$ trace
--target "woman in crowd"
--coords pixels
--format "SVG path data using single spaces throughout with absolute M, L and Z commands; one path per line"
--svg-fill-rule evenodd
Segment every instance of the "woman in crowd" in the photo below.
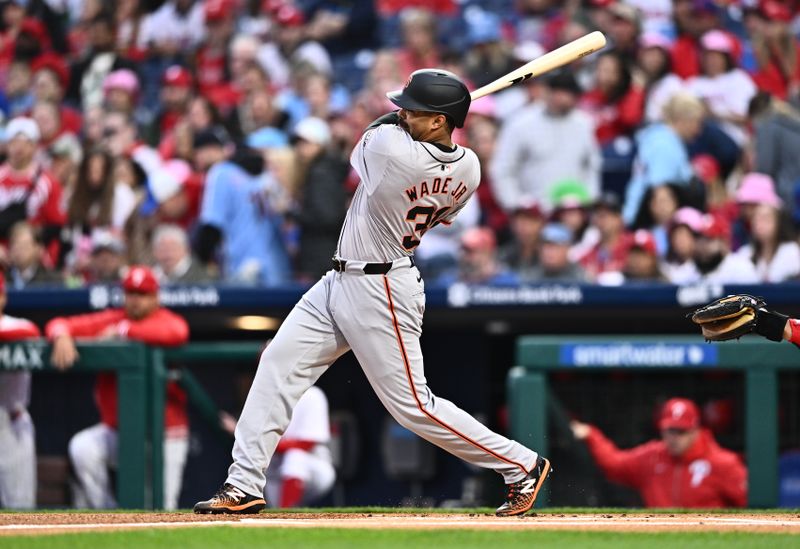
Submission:
M 781 203 L 777 197 L 775 202 L 758 204 L 753 211 L 750 219 L 751 231 L 751 242 L 743 246 L 738 252 L 752 261 L 755 266 L 760 281 L 764 283 L 779 283 L 797 277 L 800 273 L 800 246 L 796 240 L 790 221 L 781 207 Z
M 657 33 L 647 33 L 641 38 L 637 66 L 644 81 L 646 98 L 644 118 L 646 122 L 653 122 L 662 120 L 662 114 L 663 106 L 673 94 L 683 89 L 684 85 L 682 79 L 672 72 L 672 66 L 670 54 L 671 45 L 668 39 Z

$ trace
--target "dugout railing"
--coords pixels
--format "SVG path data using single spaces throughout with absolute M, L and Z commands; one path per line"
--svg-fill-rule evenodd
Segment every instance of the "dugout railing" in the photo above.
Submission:
M 507 385 L 510 426 L 513 438 L 547 455 L 549 443 L 548 430 L 548 374 L 561 371 L 591 371 L 621 369 L 632 370 L 737 370 L 743 372 L 745 388 L 745 452 L 749 476 L 749 508 L 775 508 L 778 503 L 778 375 L 780 371 L 800 368 L 800 350 L 788 343 L 774 343 L 754 338 L 747 338 L 722 344 L 705 343 L 701 337 L 662 336 L 602 337 L 568 336 L 524 336 L 517 339 L 515 366 L 508 372 Z M 536 504 L 546 505 L 546 497 Z M 602 399 L 602 393 L 595 398 Z
M 125 342 L 105 342 L 88 344 L 76 344 L 80 359 L 63 375 L 68 375 L 72 372 L 81 373 L 114 372 L 118 377 L 119 434 L 118 457 L 117 498 L 121 507 L 132 509 L 152 508 L 155 504 L 151 488 L 151 455 L 161 452 L 160 445 L 152 445 L 148 424 L 150 409 L 148 399 L 154 385 L 152 370 L 152 350 L 141 344 Z M 32 372 L 57 371 L 50 363 L 51 346 L 44 341 L 32 340 L 23 342 L 0 344 L 0 371 L 28 371 Z

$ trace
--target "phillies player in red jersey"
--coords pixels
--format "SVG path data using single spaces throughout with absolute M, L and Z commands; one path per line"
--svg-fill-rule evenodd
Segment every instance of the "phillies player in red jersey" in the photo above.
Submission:
M 36 481 L 36 467 L 34 425 L 27 411 L 30 397 L 31 373 L 22 371 L 0 372 L 0 447 L 3 451 L 0 455 L 0 507 L 20 509 L 30 509 L 35 507 Z M 7 300 L 4 275 L 0 272 L 0 343 L 4 344 L 41 337 L 39 328 L 28 320 L 3 314 Z
M 702 508 L 743 507 L 747 501 L 747 470 L 737 455 L 720 447 L 709 431 L 700 427 L 700 414 L 695 403 L 688 399 L 674 398 L 664 403 L 659 422 L 662 440 L 654 440 L 628 450 L 621 450 L 595 427 L 574 420 L 570 425 L 576 438 L 586 441 L 589 450 L 599 467 L 610 480 L 637 489 L 646 507 Z
M 45 328 L 46 335 L 53 343 L 51 360 L 56 368 L 63 370 L 73 365 L 78 358 L 75 339 L 106 340 L 110 339 L 139 341 L 150 345 L 175 346 L 186 343 L 189 335 L 188 325 L 182 317 L 160 306 L 158 294 L 159 285 L 152 271 L 148 267 L 132 266 L 123 281 L 125 296 L 124 308 L 67 317 L 57 317 L 50 321 Z M 100 414 L 101 422 L 74 435 L 69 444 L 69 453 L 79 485 L 76 491 L 76 507 L 110 508 L 116 505 L 110 486 L 108 469 L 116 466 L 118 411 L 116 377 L 109 373 L 98 374 L 95 389 L 95 398 Z M 167 399 L 165 415 L 164 468 L 164 506 L 168 509 L 176 508 L 188 446 L 188 424 L 185 393 L 173 381 L 167 385 Z

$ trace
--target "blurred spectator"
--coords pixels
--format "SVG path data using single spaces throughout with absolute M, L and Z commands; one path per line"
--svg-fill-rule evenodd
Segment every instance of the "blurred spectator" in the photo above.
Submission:
M 103 101 L 103 92 L 102 85 L 107 75 L 113 71 L 124 69 L 137 70 L 134 64 L 116 53 L 115 24 L 113 16 L 105 12 L 100 12 L 88 22 L 89 49 L 72 65 L 66 97 L 73 105 L 80 105 L 84 111 L 96 106 L 100 106 Z
M 59 109 L 58 118 L 64 131 L 76 134 L 80 133 L 82 122 L 82 117 L 80 112 L 73 108 L 62 104 L 69 82 L 70 74 L 65 60 L 56 54 L 50 53 L 38 57 L 32 65 L 33 77 L 31 84 L 36 101 L 44 101 L 53 102 Z
M 183 318 L 160 306 L 158 294 L 159 286 L 154 274 L 147 267 L 133 266 L 128 272 L 122 284 L 125 293 L 124 308 L 66 317 L 57 317 L 48 322 L 44 330 L 52 345 L 51 361 L 58 370 L 70 369 L 79 358 L 74 339 L 139 341 L 149 345 L 176 346 L 186 343 L 189 336 L 189 327 Z M 116 506 L 109 471 L 116 469 L 118 441 L 118 410 L 117 379 L 113 373 L 102 373 L 97 375 L 95 386 L 95 399 L 100 415 L 100 422 L 75 434 L 69 441 L 69 456 L 77 481 L 75 486 L 74 505 L 79 508 L 110 508 Z M 188 419 L 186 407 L 186 394 L 173 380 L 167 383 L 166 398 L 164 448 L 164 505 L 167 510 L 177 508 L 189 443 Z
M 43 229 L 42 237 L 47 244 L 55 237 L 64 221 L 64 214 L 61 202 L 62 189 L 60 183 L 36 161 L 35 156 L 40 138 L 39 128 L 32 119 L 20 117 L 11 120 L 5 130 L 7 153 L 7 160 L 0 168 L 0 187 L 3 191 L 0 201 L 0 239 L 8 238 L 10 228 L 16 222 L 27 220 Z
M 40 137 L 39 146 L 45 149 L 49 147 L 63 132 L 59 109 L 57 104 L 51 101 L 38 101 L 31 110 L 31 118 L 35 121 L 40 132 Z
M 154 120 L 154 126 L 151 132 L 153 136 L 152 142 L 157 141 L 157 137 L 166 135 L 173 130 L 180 119 L 186 115 L 191 100 L 193 96 L 194 78 L 189 70 L 179 65 L 171 65 L 164 73 L 161 80 L 161 85 L 159 107 Z
M 115 111 L 123 113 L 129 116 L 133 116 L 135 108 L 139 98 L 140 88 L 138 77 L 132 70 L 126 69 L 119 69 L 108 74 L 103 81 L 103 87 L 104 107 L 109 111 Z
M 191 52 L 197 48 L 205 36 L 204 15 L 204 0 L 168 0 L 162 4 L 160 8 L 144 18 L 139 31 L 139 40 L 138 47 L 154 55 L 165 58 L 172 58 L 183 52 Z
M 625 227 L 622 217 L 622 205 L 616 194 L 605 192 L 594 202 L 591 217 L 591 225 L 597 229 L 598 241 L 588 250 L 577 258 L 586 271 L 589 279 L 601 284 L 614 285 L 622 282 L 618 274 L 624 269 L 626 252 Z
M 401 74 L 408 75 L 417 70 L 427 68 L 440 66 L 441 62 L 437 32 L 437 20 L 433 12 L 426 8 L 409 7 L 400 12 L 400 18 L 402 38 L 402 46 L 397 53 L 397 57 Z
M 614 52 L 619 56 L 620 62 L 624 63 L 633 61 L 638 47 L 638 40 L 642 27 L 641 12 L 637 7 L 620 1 L 614 1 L 607 8 L 612 17 L 609 33 Z
M 192 256 L 186 231 L 180 226 L 172 224 L 161 224 L 154 229 L 152 240 L 152 255 L 155 261 L 153 271 L 159 281 L 163 284 L 207 283 L 211 280 L 202 265 Z
M 780 99 L 800 101 L 800 45 L 790 26 L 793 14 L 789 6 L 779 0 L 760 0 L 757 8 L 749 10 L 749 16 L 745 21 L 755 57 L 757 68 L 753 75 L 753 79 L 758 88 Z
M 63 283 L 59 274 L 48 269 L 44 264 L 45 253 L 39 230 L 26 222 L 22 221 L 15 224 L 11 227 L 8 239 L 8 284 L 15 289 L 40 286 L 58 286 Z
M 798 220 L 797 194 L 800 187 L 800 157 L 797 153 L 800 148 L 800 110 L 794 108 L 789 104 L 764 94 L 759 94 L 750 103 L 750 115 L 754 131 L 753 145 L 755 157 L 755 171 L 769 175 L 775 180 L 778 192 L 796 224 Z
M 765 204 L 775 207 L 782 207 L 782 201 L 775 191 L 775 187 L 772 178 L 765 174 L 752 172 L 744 175 L 734 197 L 738 211 L 732 227 L 732 249 L 737 250 L 751 241 L 751 220 L 756 207 L 761 204 Z
M 283 128 L 286 116 L 284 112 L 277 108 L 275 99 L 272 93 L 266 90 L 252 92 L 233 114 L 236 118 L 233 125 L 238 126 L 240 132 L 247 140 L 251 139 L 255 141 L 251 146 L 258 148 L 288 145 L 288 137 Z
M 0 506 L 9 509 L 32 509 L 36 507 L 37 476 L 36 466 L 35 432 L 33 423 L 27 409 L 30 402 L 31 372 L 25 371 L 1 371 L 0 377 L 0 444 L 4 449 L 4 454 L 0 460 Z M 5 276 L 0 271 L 0 342 L 7 344 L 41 337 L 39 328 L 29 320 L 10 316 L 4 313 L 7 303 Z
M 674 215 L 679 208 L 688 205 L 684 196 L 685 185 L 670 183 L 650 187 L 643 198 L 640 209 L 632 225 L 633 229 L 647 229 L 652 233 L 655 239 L 659 256 L 663 257 L 666 253 L 668 246 L 668 229 Z
M 573 420 L 570 425 L 575 438 L 585 441 L 594 460 L 609 480 L 628 486 L 637 490 L 646 507 L 699 508 L 745 507 L 747 500 L 747 470 L 737 455 L 719 446 L 710 431 L 701 427 L 699 410 L 694 402 L 681 398 L 672 398 L 663 405 L 658 423 L 660 438 L 626 450 L 619 449 L 596 427 Z
M 25 115 L 32 107 L 35 101 L 35 97 L 31 90 L 32 82 L 32 71 L 29 64 L 21 60 L 15 61 L 9 66 L 6 76 L 6 82 L 2 91 L 7 102 L 6 113 L 9 118 Z
M 694 282 L 697 277 L 697 269 L 694 263 L 696 241 L 703 229 L 705 222 L 704 214 L 692 207 L 682 207 L 675 213 L 669 227 L 669 243 L 666 255 L 661 268 L 670 283 L 678 285 Z
M 701 65 L 700 40 L 705 33 L 719 27 L 719 9 L 713 0 L 673 0 L 673 14 L 678 35 L 672 48 L 673 71 L 682 79 L 687 79 L 699 74 Z
M 274 455 L 266 472 L 265 499 L 271 506 L 284 508 L 308 506 L 327 494 L 333 486 L 336 475 L 329 446 L 330 438 L 330 424 L 327 399 L 323 391 L 316 386 L 312 386 L 303 394 L 293 410 L 291 420 L 279 442 Z
M 195 166 L 207 173 L 199 221 L 200 225 L 197 244 L 197 256 L 205 266 L 215 261 L 215 250 L 221 245 L 222 268 L 227 281 L 271 287 L 286 283 L 290 278 L 289 260 L 281 236 L 282 219 L 275 213 L 265 190 L 264 177 L 271 178 L 270 174 L 264 174 L 263 158 L 244 149 L 236 150 L 225 133 L 220 128 L 195 135 Z
M 457 269 L 445 273 L 435 280 L 436 285 L 449 286 L 457 282 L 472 284 L 499 285 L 516 285 L 519 281 L 517 276 L 500 263 L 497 256 L 497 245 L 494 233 L 486 227 L 474 227 L 465 231 L 461 237 L 461 255 Z
M 558 72 L 547 80 L 548 89 L 544 101 L 531 104 L 503 123 L 497 140 L 496 151 L 490 167 L 491 181 L 495 195 L 500 205 L 508 212 L 532 202 L 539 202 L 546 208 L 551 207 L 550 198 L 553 185 L 562 179 L 576 179 L 585 183 L 592 197 L 599 192 L 599 179 L 600 157 L 592 123 L 588 116 L 575 108 L 581 91 L 573 75 L 568 72 Z
M 800 246 L 790 222 L 782 210 L 780 201 L 771 203 L 762 203 L 756 206 L 750 219 L 750 225 L 752 237 L 750 243 L 741 247 L 737 253 L 750 260 L 755 266 L 759 280 L 764 283 L 777 283 L 796 278 L 800 275 Z
M 645 122 L 652 122 L 661 121 L 663 117 L 663 107 L 672 96 L 684 88 L 683 80 L 672 72 L 671 59 L 669 55 L 671 44 L 663 35 L 650 33 L 643 36 L 641 40 L 637 66 L 645 80 L 645 91 L 646 95 L 645 110 Z
M 690 183 L 693 173 L 685 143 L 699 135 L 704 116 L 704 107 L 698 99 L 685 93 L 677 93 L 665 104 L 663 112 L 664 122 L 650 125 L 638 132 L 636 138 L 638 149 L 632 178 L 626 190 L 623 212 L 623 217 L 629 226 L 633 223 L 642 203 L 643 198 L 649 187 L 671 183 Z
M 92 229 L 100 227 L 109 228 L 118 232 L 122 230 L 128 218 L 134 210 L 136 199 L 133 189 L 127 185 L 117 183 L 114 178 L 114 161 L 108 152 L 96 149 L 87 152 L 79 168 L 74 188 L 69 196 L 67 206 L 67 221 L 77 235 L 89 235 Z
M 689 80 L 686 89 L 704 101 L 710 115 L 721 123 L 721 127 L 737 144 L 742 145 L 747 137 L 744 128 L 749 103 L 756 92 L 756 87 L 749 75 L 737 66 L 737 45 L 731 34 L 718 30 L 712 30 L 703 35 L 701 40 L 702 50 L 701 74 Z
M 593 117 L 597 139 L 600 147 L 609 146 L 619 137 L 632 135 L 642 121 L 644 108 L 644 92 L 640 86 L 634 82 L 630 66 L 621 53 L 614 51 L 602 53 L 598 58 L 596 65 L 594 87 L 583 95 L 580 106 Z
M 139 139 L 138 130 L 131 116 L 122 112 L 111 111 L 106 114 L 103 124 L 103 144 L 115 160 L 121 157 L 129 157 L 141 165 L 148 175 L 156 171 L 161 165 L 162 160 L 158 152 L 144 143 Z
M 730 228 L 727 221 L 717 216 L 706 215 L 704 221 L 702 230 L 696 241 L 694 259 L 699 275 L 699 281 L 708 283 L 729 284 L 752 284 L 757 283 L 759 279 L 752 262 L 748 259 L 730 251 Z
M 661 282 L 666 281 L 659 264 L 659 256 L 655 239 L 651 233 L 643 229 L 639 229 L 625 236 L 625 262 L 623 273 L 626 282 L 634 281 Z
M 464 54 L 464 66 L 465 74 L 476 88 L 483 86 L 495 80 L 512 71 L 517 66 L 517 62 L 513 55 L 513 51 L 506 42 L 502 40 L 501 29 L 502 19 L 496 14 L 477 8 L 465 8 L 464 13 L 464 18 L 466 22 L 466 40 L 468 48 Z
M 589 225 L 589 209 L 593 201 L 586 186 L 580 180 L 566 179 L 556 183 L 552 189 L 550 199 L 553 208 L 550 215 L 551 220 L 565 225 L 572 235 L 573 249 L 570 254 L 581 255 L 582 251 L 591 246 L 592 240 L 597 235 L 592 235 Z
M 197 84 L 200 93 L 210 97 L 215 97 L 217 93 L 225 93 L 230 81 L 229 50 L 229 45 L 235 30 L 235 20 L 238 9 L 236 0 L 202 0 L 204 14 L 205 34 L 194 56 L 194 62 L 197 78 Z
M 537 267 L 539 260 L 540 239 L 541 231 L 545 224 L 546 219 L 543 210 L 536 204 L 532 204 L 526 207 L 519 208 L 510 216 L 511 241 L 501 247 L 499 254 L 500 261 L 514 272 L 522 282 L 530 282 L 534 275 L 531 271 Z
M 295 65 L 305 64 L 324 74 L 332 74 L 332 65 L 329 53 L 320 43 L 312 39 L 306 31 L 304 13 L 291 3 L 284 3 L 274 14 L 275 25 L 274 30 L 274 40 L 266 42 L 257 49 L 257 60 L 269 75 L 270 82 L 277 91 L 290 85 L 291 67 Z
M 140 47 L 139 40 L 143 23 L 146 15 L 147 3 L 143 0 L 118 0 L 115 5 L 114 13 L 116 24 L 116 49 L 122 53 L 124 57 L 134 60 L 140 60 L 145 57 L 146 51 Z
M 296 263 L 297 276 L 306 281 L 315 281 L 331 268 L 331 259 L 336 250 L 340 230 L 346 214 L 347 198 L 344 184 L 350 168 L 348 158 L 329 149 L 331 136 L 328 124 L 320 118 L 309 117 L 301 121 L 295 128 L 292 139 L 300 170 L 304 175 L 300 185 L 300 194 L 297 211 L 293 216 L 299 225 L 300 233 L 299 252 Z
M 117 284 L 122 278 L 123 270 L 126 265 L 125 253 L 127 248 L 119 237 L 107 231 L 95 231 L 91 241 L 91 255 L 85 278 L 87 283 Z
M 72 134 L 63 134 L 51 144 L 48 153 L 50 160 L 50 164 L 49 168 L 55 179 L 62 183 L 64 190 L 68 193 L 72 192 L 77 176 L 79 167 L 82 162 L 83 156 L 83 148 L 80 142 L 76 136 Z
M 564 224 L 550 222 L 542 229 L 540 237 L 541 241 L 538 265 L 530 270 L 531 281 L 548 282 L 581 283 L 587 280 L 586 274 L 583 267 L 569 259 L 569 251 L 572 240 L 571 231 Z

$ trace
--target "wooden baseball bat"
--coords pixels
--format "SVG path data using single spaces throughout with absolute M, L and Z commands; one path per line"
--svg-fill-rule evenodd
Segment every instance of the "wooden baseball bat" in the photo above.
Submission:
M 496 92 L 514 84 L 530 79 L 577 60 L 604 47 L 607 40 L 601 31 L 595 31 L 566 44 L 533 60 L 519 68 L 472 92 L 470 97 L 473 101 L 486 95 Z

